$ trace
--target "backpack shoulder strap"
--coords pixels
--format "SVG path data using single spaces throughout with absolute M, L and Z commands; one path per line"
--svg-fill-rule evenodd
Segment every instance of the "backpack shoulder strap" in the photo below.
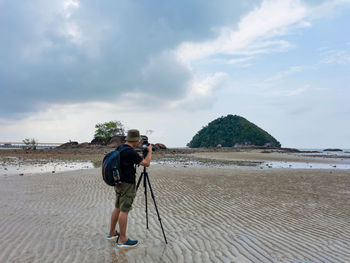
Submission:
M 119 146 L 115 149 L 120 152 L 120 153 L 126 150 L 131 149 L 131 147 L 130 146 L 122 145 L 123 146 Z

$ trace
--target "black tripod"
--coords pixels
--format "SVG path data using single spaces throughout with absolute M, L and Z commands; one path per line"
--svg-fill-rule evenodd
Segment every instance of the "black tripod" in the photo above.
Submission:
M 146 221 L 146 225 L 147 229 L 149 229 L 148 224 L 148 215 L 147 196 L 147 184 L 148 184 L 154 204 L 160 224 L 164 238 L 166 245 L 167 243 L 167 241 L 163 227 L 159 213 L 156 203 L 152 188 L 148 175 L 147 171 L 145 166 L 144 169 L 140 176 L 138 181 L 137 184 L 136 190 L 138 189 L 142 179 L 143 178 L 144 191 L 145 199 L 145 203 Z

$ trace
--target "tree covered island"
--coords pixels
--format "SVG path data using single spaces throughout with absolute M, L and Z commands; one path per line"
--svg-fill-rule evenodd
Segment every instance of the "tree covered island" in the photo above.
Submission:
M 219 145 L 223 147 L 228 147 L 248 145 L 276 147 L 281 147 L 281 143 L 264 130 L 240 116 L 230 114 L 225 117 L 223 116 L 214 120 L 197 132 L 197 133 L 187 145 L 189 148 L 208 147 L 215 147 Z

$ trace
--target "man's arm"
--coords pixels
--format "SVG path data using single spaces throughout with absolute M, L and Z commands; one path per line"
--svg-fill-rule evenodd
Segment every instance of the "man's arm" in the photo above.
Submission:
M 148 146 L 147 147 L 148 153 L 146 157 L 138 164 L 141 165 L 145 167 L 149 167 L 151 162 L 152 154 L 152 148 L 151 144 Z

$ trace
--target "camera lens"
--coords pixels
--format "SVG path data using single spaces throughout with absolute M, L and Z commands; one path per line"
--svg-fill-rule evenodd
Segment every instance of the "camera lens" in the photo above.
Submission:
M 144 148 L 145 148 L 150 145 L 148 141 L 143 141 L 142 146 Z

